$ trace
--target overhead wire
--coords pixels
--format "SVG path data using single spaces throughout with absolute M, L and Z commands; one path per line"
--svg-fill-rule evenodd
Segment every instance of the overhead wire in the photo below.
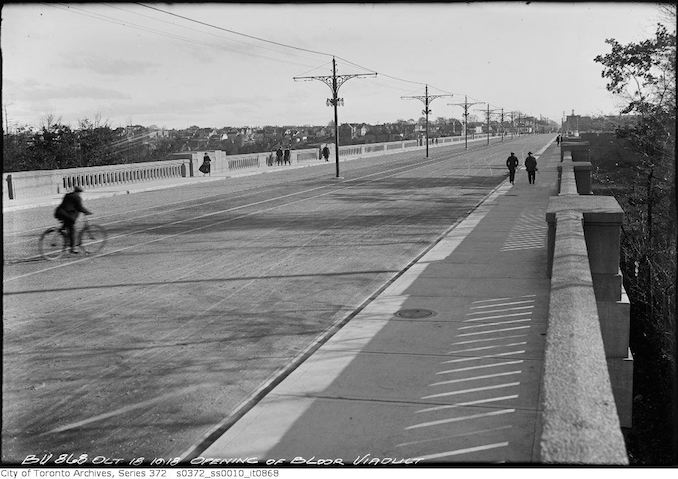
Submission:
M 286 44 L 247 34 L 211 24 L 177 14 L 141 3 L 135 3 L 138 5 L 154 10 L 186 20 L 231 33 L 237 35 L 284 47 L 306 52 L 328 56 L 334 56 L 334 55 L 327 53 Z
M 264 45 L 257 45 L 253 43 L 242 40 L 239 40 L 206 30 L 201 30 L 194 28 L 175 22 L 164 20 L 156 16 L 146 15 L 137 11 L 129 10 L 125 9 L 113 4 L 103 4 L 109 7 L 123 12 L 139 16 L 158 22 L 189 30 L 193 32 L 208 34 L 221 39 L 226 39 L 232 42 L 236 42 L 251 48 L 259 48 L 273 52 L 280 53 L 280 49 L 274 49 Z M 296 54 L 289 51 L 289 54 Z M 269 58 L 268 56 L 263 58 Z
M 122 26 L 134 29 L 145 31 L 162 35 L 167 37 L 196 43 L 185 37 L 167 32 L 158 31 L 151 28 L 138 25 L 130 22 L 126 22 L 93 12 L 90 12 L 72 5 L 66 4 L 46 3 L 42 5 L 50 7 L 64 10 L 69 12 Z
M 425 82 L 416 81 L 404 79 L 402 78 L 387 74 L 382 72 L 380 73 L 375 70 L 363 66 L 351 61 L 345 59 L 339 56 L 335 57 L 345 62 L 354 66 L 361 68 L 370 72 L 379 73 L 379 75 L 398 81 L 415 84 L 422 85 L 427 85 L 431 87 L 447 93 L 452 93 L 447 90 L 435 87 Z
M 325 66 L 330 64 L 330 62 L 326 62 L 321 65 L 317 67 L 311 69 L 307 71 L 294 75 L 297 76 L 306 75 L 306 74 L 319 69 Z
M 450 91 L 425 82 L 411 80 L 381 72 L 364 66 L 335 54 L 296 46 L 248 34 L 195 19 L 159 8 L 141 3 L 135 3 L 145 8 L 221 31 L 277 46 L 301 52 L 333 57 L 339 60 L 364 70 L 392 80 L 411 84 L 426 85 L 431 88 L 452 95 L 460 95 Z M 76 13 L 127 27 L 149 32 L 202 46 L 226 48 L 225 47 L 196 41 L 176 34 L 139 25 L 129 22 L 76 8 L 71 5 L 47 4 L 46 5 L 68 10 L 72 9 Z M 131 13 L 156 21 L 169 24 L 194 31 L 196 30 L 173 22 L 169 22 L 136 12 L 131 12 L 116 6 L 106 5 L 113 8 Z M 292 63 L 308 67 L 309 65 L 277 59 L 258 54 L 254 54 L 250 51 L 246 54 L 284 63 Z M 327 64 L 326 63 L 299 75 L 316 70 Z M 264 48 L 243 42 L 239 42 L 253 47 Z M 215 35 L 219 38 L 226 39 L 220 35 Z M 467 97 L 473 100 L 480 101 L 472 97 Z M 234 41 L 232 38 L 227 40 Z
M 305 48 L 270 40 L 256 36 L 240 32 L 235 30 L 222 27 L 205 22 L 181 15 L 162 9 L 141 3 L 136 4 L 163 13 L 206 26 L 249 38 L 268 43 L 288 48 L 306 52 L 335 57 L 347 63 L 363 69 L 369 72 L 376 73 L 398 81 L 423 85 L 427 84 L 424 82 L 409 80 L 383 73 L 380 73 L 373 69 L 365 67 L 342 57 L 338 55 Z M 451 93 L 448 90 L 437 88 L 441 91 Z
M 282 63 L 294 64 L 305 67 L 311 66 L 304 63 L 300 63 L 251 52 L 243 52 L 233 47 L 229 47 L 225 45 L 216 45 L 212 43 L 201 42 L 181 35 L 136 24 L 128 21 L 115 18 L 82 9 L 69 4 L 48 4 L 43 5 L 64 10 L 73 13 L 95 19 L 134 29 L 152 33 L 188 43 L 193 45 L 224 49 L 230 52 L 242 55 L 254 56 Z

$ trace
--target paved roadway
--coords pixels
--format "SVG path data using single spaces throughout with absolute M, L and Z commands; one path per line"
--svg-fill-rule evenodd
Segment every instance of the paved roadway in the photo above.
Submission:
M 343 180 L 334 179 L 334 164 L 277 173 L 227 179 L 179 188 L 87 201 L 96 221 L 109 229 L 109 244 L 98 257 L 71 257 L 50 263 L 36 257 L 38 232 L 52 224 L 52 206 L 4 213 L 3 392 L 2 462 L 19 462 L 28 455 L 73 453 L 120 458 L 182 457 L 207 446 L 211 434 L 280 377 L 401 272 L 451 226 L 469 213 L 506 175 L 504 160 L 512 150 L 521 158 L 550 142 L 551 135 L 534 135 L 486 146 L 470 144 L 468 153 L 458 146 L 431 148 L 429 160 L 419 151 L 342 163 Z

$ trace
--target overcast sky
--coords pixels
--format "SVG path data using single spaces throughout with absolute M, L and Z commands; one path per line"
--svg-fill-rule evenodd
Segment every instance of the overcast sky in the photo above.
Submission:
M 99 116 L 113 127 L 129 124 L 155 125 L 168 128 L 306 124 L 325 125 L 333 118 L 332 108 L 325 106 L 331 89 L 319 81 L 294 81 L 293 76 L 330 75 L 332 55 L 337 55 L 337 74 L 379 72 L 376 78 L 350 78 L 338 92 L 345 102 L 339 109 L 339 121 L 377 123 L 420 118 L 423 103 L 400 96 L 423 95 L 426 82 L 431 94 L 455 94 L 432 101 L 432 117 L 461 117 L 462 108 L 448 104 L 463 102 L 465 94 L 475 101 L 490 101 L 491 107 L 544 116 L 559 122 L 563 111 L 585 114 L 614 114 L 621 103 L 606 91 L 601 67 L 592 58 L 610 50 L 604 39 L 612 37 L 623 43 L 650 38 L 662 18 L 656 3 L 480 3 L 414 4 L 144 4 L 188 19 L 133 4 L 6 4 L 2 9 L 3 103 L 10 126 L 29 124 L 38 127 L 49 113 L 74 127 L 80 119 Z M 224 31 L 230 30 L 295 47 L 289 48 Z

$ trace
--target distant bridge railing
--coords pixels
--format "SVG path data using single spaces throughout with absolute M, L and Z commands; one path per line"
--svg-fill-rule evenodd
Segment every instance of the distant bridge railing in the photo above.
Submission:
M 62 194 L 78 186 L 88 189 L 102 189 L 107 186 L 143 182 L 156 182 L 160 180 L 175 178 L 185 178 L 202 175 L 198 170 L 206 153 L 210 156 L 211 175 L 220 176 L 240 175 L 258 171 L 279 169 L 285 166 L 275 164 L 275 152 L 254 153 L 241 155 L 227 155 L 221 150 L 200 151 L 173 154 L 171 159 L 161 161 L 78 168 L 3 173 L 3 201 L 8 203 L 16 199 L 28 199 Z M 340 146 L 340 161 L 346 161 L 365 157 L 396 153 L 405 150 L 426 148 L 417 140 L 402 141 L 357 145 Z M 319 149 L 293 149 L 290 153 L 290 161 L 292 165 L 308 165 L 321 158 Z M 430 146 L 436 147 L 453 142 L 463 141 L 464 137 L 449 137 L 429 140 Z M 329 161 L 335 162 L 335 151 L 334 144 L 328 144 L 330 151 Z M 486 135 L 482 135 L 468 141 L 480 141 L 486 139 Z
M 572 145 L 569 141 L 563 143 L 559 168 L 559 195 L 550 198 L 546 215 L 548 226 L 548 273 L 551 280 L 551 287 L 542 390 L 542 431 L 540 443 L 540 461 L 546 463 L 587 464 L 628 464 L 628 459 L 621 427 L 631 427 L 631 411 L 633 360 L 629 347 L 629 302 L 623 289 L 619 267 L 620 249 L 620 231 L 624 213 L 614 197 L 591 195 L 591 164 L 587 161 L 573 162 L 573 150 L 583 160 L 588 158 L 588 145 L 582 142 Z

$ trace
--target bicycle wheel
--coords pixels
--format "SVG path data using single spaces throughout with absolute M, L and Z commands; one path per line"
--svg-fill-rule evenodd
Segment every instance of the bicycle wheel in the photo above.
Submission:
M 106 230 L 101 226 L 94 224 L 88 224 L 81 231 L 78 238 L 78 244 L 87 254 L 95 254 L 101 251 L 106 243 L 107 235 Z
M 41 235 L 39 242 L 39 247 L 40 253 L 46 260 L 56 260 L 62 256 L 66 248 L 66 236 L 57 228 L 50 228 Z

